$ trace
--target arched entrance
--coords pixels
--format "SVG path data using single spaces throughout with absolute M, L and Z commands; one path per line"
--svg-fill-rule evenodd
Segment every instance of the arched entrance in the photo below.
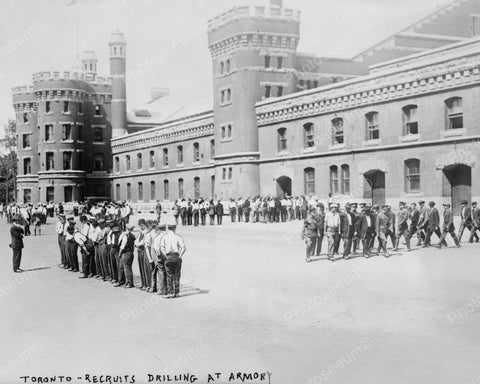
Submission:
M 292 190 L 292 181 L 290 177 L 284 176 L 282 176 L 276 179 L 277 187 L 277 196 L 282 198 L 285 194 L 291 196 Z
M 461 201 L 464 200 L 471 201 L 472 172 L 470 166 L 462 164 L 457 164 L 453 165 L 447 166 L 443 169 L 443 183 L 442 187 L 443 193 L 443 197 L 451 197 L 452 208 L 455 215 L 459 215 L 461 210 Z
M 373 205 L 377 204 L 381 206 L 385 204 L 386 198 L 386 191 L 385 193 L 386 183 L 385 172 L 378 170 L 371 170 L 365 173 L 364 174 L 364 199 L 371 199 Z

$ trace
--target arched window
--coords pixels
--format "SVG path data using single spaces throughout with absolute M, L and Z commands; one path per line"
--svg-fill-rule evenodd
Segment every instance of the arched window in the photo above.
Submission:
M 180 144 L 177 148 L 177 163 L 179 164 L 183 164 L 183 146 L 181 145 Z
M 215 156 L 215 142 L 212 138 L 212 140 L 210 140 L 210 156 L 211 160 L 213 160 Z
M 304 135 L 304 148 L 311 148 L 315 146 L 314 126 L 313 123 L 307 123 L 303 125 Z
M 379 127 L 378 118 L 379 117 L 378 112 L 371 112 L 367 114 L 366 115 L 366 134 L 367 140 L 376 140 L 380 139 L 380 131 Z
M 405 192 L 420 192 L 421 188 L 420 177 L 420 159 L 409 159 L 404 162 L 405 166 Z
M 154 151 L 150 151 L 149 154 L 149 164 L 150 168 L 154 168 L 155 166 L 155 153 Z
M 195 199 L 199 199 L 201 195 L 200 179 L 199 177 L 195 177 L 194 180 L 194 195 Z
M 115 157 L 115 164 L 114 166 L 115 172 L 119 172 L 120 170 L 120 161 L 119 157 Z
M 342 118 L 336 118 L 332 120 L 332 143 L 333 145 L 340 144 L 344 144 L 344 122 Z
M 330 167 L 330 192 L 333 194 L 338 194 L 338 167 L 334 165 Z
M 164 167 L 168 167 L 169 163 L 168 150 L 168 148 L 164 148 L 163 151 L 163 165 Z
M 138 184 L 138 199 L 139 201 L 143 201 L 143 184 L 144 183 L 140 182 Z
M 314 168 L 306 168 L 304 171 L 304 194 L 307 195 L 314 195 L 315 193 L 315 172 Z
M 178 196 L 181 200 L 184 196 L 184 182 L 183 178 L 179 178 L 181 179 L 178 179 Z
M 138 153 L 137 156 L 137 169 L 140 170 L 143 168 L 142 154 L 140 153 Z
M 116 184 L 116 198 L 117 200 L 121 200 L 120 191 L 120 184 Z
M 97 153 L 95 154 L 94 155 L 94 162 L 93 167 L 94 171 L 103 171 L 104 169 L 104 154 L 102 153 Z
M 277 130 L 278 142 L 278 152 L 284 151 L 287 150 L 287 138 L 286 133 L 287 135 L 287 129 L 285 128 L 280 128 Z
M 127 200 L 131 200 L 131 184 L 129 183 L 127 183 Z
M 155 200 L 156 194 L 156 186 L 155 181 L 151 181 L 150 184 L 150 200 Z
M 403 108 L 404 130 L 404 135 L 417 135 L 419 132 L 417 113 L 417 106 L 415 105 L 408 105 Z
M 164 198 L 165 200 L 169 200 L 169 182 L 168 180 L 164 180 Z
M 197 142 L 196 141 L 193 145 L 193 162 L 199 162 L 200 160 L 200 152 L 199 143 Z
M 131 164 L 130 155 L 126 155 L 126 171 L 130 171 L 131 169 Z
M 447 113 L 447 129 L 459 129 L 463 128 L 463 102 L 462 98 L 458 97 L 454 97 L 447 100 L 445 102 Z
M 349 195 L 350 193 L 350 170 L 349 165 L 345 164 L 341 166 L 341 193 L 345 195 Z

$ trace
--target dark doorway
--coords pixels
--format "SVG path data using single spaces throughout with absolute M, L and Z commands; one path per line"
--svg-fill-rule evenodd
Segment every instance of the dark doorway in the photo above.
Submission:
M 472 176 L 471 167 L 463 164 L 459 164 L 450 166 L 443 169 L 443 197 L 451 197 L 452 208 L 455 215 L 460 215 L 461 207 L 461 201 L 464 200 L 471 201 L 471 194 Z
M 282 177 L 276 179 L 277 185 L 277 196 L 282 198 L 285 194 L 291 196 L 292 190 L 292 179 L 286 176 L 282 176 Z
M 373 205 L 377 204 L 381 206 L 385 204 L 386 198 L 386 194 L 385 189 L 386 185 L 385 176 L 385 172 L 378 170 L 372 170 L 364 173 L 364 198 L 371 199 Z

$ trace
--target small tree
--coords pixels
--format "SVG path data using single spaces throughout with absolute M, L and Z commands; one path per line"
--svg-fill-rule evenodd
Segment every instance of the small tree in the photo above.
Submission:
M 0 201 L 7 203 L 16 200 L 16 185 L 17 163 L 17 156 L 16 152 L 17 142 L 16 120 L 8 120 L 8 123 L 4 125 L 4 138 L 0 140 L 0 144 L 4 149 L 4 153 L 0 158 Z

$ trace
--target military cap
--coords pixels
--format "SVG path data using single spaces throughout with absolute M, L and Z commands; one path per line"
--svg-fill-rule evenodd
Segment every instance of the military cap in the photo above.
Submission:
M 462 200 L 461 203 L 462 205 L 466 205 L 469 203 L 465 200 Z
M 351 207 L 356 208 L 358 207 L 358 203 L 351 203 Z
M 429 204 L 430 206 L 434 206 L 436 203 L 434 201 L 430 201 Z
M 419 204 L 425 204 L 425 202 L 426 201 L 423 200 L 419 201 Z
M 145 219 L 142 218 L 138 220 L 137 224 L 140 225 L 146 225 L 147 223 Z
M 363 204 L 363 209 L 367 211 L 370 210 L 371 210 L 372 207 L 366 204 L 364 206 Z
M 477 205 L 477 202 L 472 202 L 472 205 Z
M 68 216 L 67 219 L 68 221 L 72 221 L 76 219 L 75 218 L 74 216 Z
M 400 200 L 399 205 L 407 205 L 407 203 L 403 201 L 401 201 Z
M 375 209 L 380 209 L 380 206 L 377 204 L 375 204 L 375 206 L 374 204 L 372 208 Z
M 345 208 L 351 208 L 351 204 L 350 203 L 346 203 L 345 206 Z
M 452 205 L 448 203 L 444 203 L 443 206 L 445 207 L 449 207 Z
M 166 229 L 167 225 L 165 222 L 158 223 L 158 228 L 162 229 Z
M 366 207 L 367 205 L 367 204 L 362 202 L 362 203 L 357 204 L 361 207 Z
M 337 208 L 340 206 L 338 204 L 334 203 L 333 202 L 330 206 L 330 208 Z

